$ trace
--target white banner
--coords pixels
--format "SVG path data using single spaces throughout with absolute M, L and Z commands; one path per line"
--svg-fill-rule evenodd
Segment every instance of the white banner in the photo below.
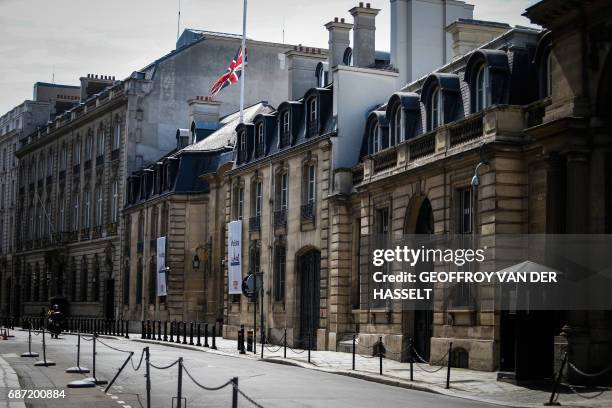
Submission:
M 166 241 L 166 237 L 158 237 L 157 240 L 157 253 L 156 257 L 157 271 L 157 296 L 167 296 L 166 270 L 165 257 Z
M 230 222 L 228 226 L 228 252 L 227 256 L 228 262 L 228 294 L 242 294 L 241 285 L 242 280 L 241 259 L 241 245 L 242 225 L 242 221 L 239 220 Z

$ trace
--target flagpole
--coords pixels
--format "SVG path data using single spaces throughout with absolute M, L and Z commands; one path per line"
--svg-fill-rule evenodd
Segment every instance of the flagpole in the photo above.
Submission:
M 241 46 L 242 62 L 241 76 L 240 87 L 240 123 L 244 123 L 244 92 L 246 76 L 246 54 L 245 50 L 246 46 L 246 27 L 247 5 L 247 0 L 244 0 L 243 7 L 243 21 L 242 42 Z

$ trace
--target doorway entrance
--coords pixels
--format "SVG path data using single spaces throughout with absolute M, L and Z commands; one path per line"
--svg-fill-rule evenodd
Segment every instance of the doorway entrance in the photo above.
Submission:
M 115 289 L 115 283 L 114 279 L 106 279 L 105 283 L 104 306 L 104 314 L 105 318 L 110 319 L 114 319 L 114 311 Z
M 305 348 L 309 346 L 316 347 L 316 331 L 319 325 L 320 291 L 320 252 L 317 250 L 310 250 L 299 257 L 299 282 L 300 286 L 299 293 L 299 337 L 297 342 L 301 348 Z

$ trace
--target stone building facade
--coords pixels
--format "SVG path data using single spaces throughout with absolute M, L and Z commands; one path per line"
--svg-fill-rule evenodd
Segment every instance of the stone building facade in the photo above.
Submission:
M 19 313 L 21 302 L 21 277 L 13 272 L 17 271 L 15 254 L 15 228 L 16 224 L 18 160 L 15 155 L 21 139 L 35 130 L 37 126 L 46 125 L 48 121 L 72 106 L 79 101 L 79 87 L 57 84 L 35 83 L 33 99 L 25 101 L 0 117 L 0 279 L 2 290 L 0 290 L 0 315 L 4 316 Z

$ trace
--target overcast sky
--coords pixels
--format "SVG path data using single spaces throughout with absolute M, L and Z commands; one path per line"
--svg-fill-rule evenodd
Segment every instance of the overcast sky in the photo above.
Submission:
M 175 48 L 177 30 L 178 0 L 0 0 L 0 115 L 26 99 L 31 99 L 33 83 L 37 81 L 51 82 L 54 77 L 56 83 L 78 84 L 78 77 L 88 73 L 94 73 L 122 78 Z M 322 25 L 337 16 L 352 21 L 348 10 L 357 4 L 359 0 L 249 0 L 247 36 L 254 39 L 280 42 L 284 39 L 288 43 L 327 48 L 327 32 Z M 181 0 L 180 30 L 187 27 L 215 31 L 240 33 L 242 28 L 242 0 Z M 506 22 L 512 25 L 529 25 L 529 21 L 521 16 L 523 10 L 537 0 L 472 0 L 467 2 L 475 5 L 474 18 L 479 19 Z M 389 0 L 371 0 L 372 6 L 382 9 L 377 19 L 377 49 L 389 51 Z

